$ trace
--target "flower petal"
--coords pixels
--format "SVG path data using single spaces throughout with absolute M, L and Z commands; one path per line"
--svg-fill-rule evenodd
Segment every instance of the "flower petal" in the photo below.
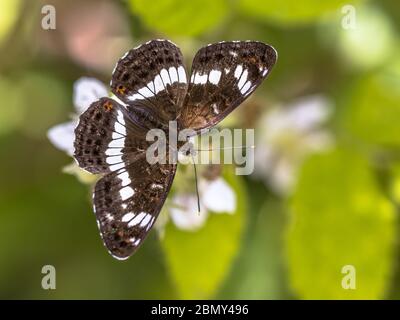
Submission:
M 306 151 L 317 152 L 324 151 L 330 149 L 334 144 L 334 138 L 330 132 L 326 130 L 320 130 L 312 132 L 311 132 L 304 136 L 303 139 L 304 148 L 308 150 Z
M 256 176 L 261 177 L 265 174 L 269 173 L 269 172 L 274 170 L 275 159 L 278 155 L 279 150 L 271 144 L 263 143 L 256 143 L 260 148 L 255 148 L 254 153 L 249 153 L 249 161 L 254 161 L 254 171 L 253 175 Z
M 234 192 L 227 182 L 226 184 L 225 179 L 219 178 L 202 186 L 200 192 L 202 202 L 206 207 L 208 209 L 216 213 L 233 213 L 236 209 L 236 196 Z
M 208 215 L 208 212 L 202 208 L 202 210 L 199 214 L 197 204 L 197 200 L 196 196 L 191 194 L 185 195 L 179 195 L 175 196 L 172 200 L 177 207 L 170 207 L 171 218 L 177 227 L 184 230 L 193 231 L 198 229 L 203 226 L 205 222 Z
M 292 190 L 295 183 L 299 163 L 293 163 L 287 158 L 282 158 L 278 160 L 275 164 L 274 170 L 270 172 L 270 176 L 267 182 L 268 182 L 272 189 L 276 192 L 281 195 L 285 195 L 289 194 Z
M 94 102 L 100 98 L 108 96 L 108 91 L 105 85 L 100 81 L 94 78 L 83 77 L 74 82 L 74 87 L 73 100 L 76 110 L 79 115 L 85 111 L 90 105 L 90 104 Z
M 60 124 L 53 127 L 48 130 L 47 136 L 51 143 L 57 148 L 61 150 L 66 152 L 68 155 L 72 156 L 74 152 L 74 140 L 75 136 L 74 132 L 76 125 L 76 121 L 71 121 L 69 122 Z
M 323 123 L 328 119 L 332 112 L 332 108 L 331 104 L 327 98 L 321 95 L 315 95 L 311 96 L 304 97 L 296 101 L 293 105 L 289 106 L 290 121 L 294 127 L 300 130 L 304 131 L 312 129 L 318 126 Z
M 271 140 L 276 139 L 276 137 L 285 134 L 286 132 L 303 133 L 313 129 L 317 128 L 329 118 L 332 112 L 332 106 L 329 100 L 325 97 L 321 95 L 315 95 L 302 97 L 290 104 L 272 109 L 263 116 L 260 121 L 260 127 L 263 128 L 265 138 Z

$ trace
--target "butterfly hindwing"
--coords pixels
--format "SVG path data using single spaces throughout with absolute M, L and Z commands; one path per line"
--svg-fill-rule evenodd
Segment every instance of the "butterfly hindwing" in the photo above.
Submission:
M 168 123 L 168 121 L 176 118 L 177 112 L 183 102 L 187 88 L 187 78 L 185 69 L 183 65 L 183 58 L 180 49 L 174 44 L 167 40 L 153 40 L 127 52 L 118 62 L 112 75 L 111 86 L 112 92 L 125 103 L 128 104 L 128 111 L 133 103 L 149 112 L 153 116 L 158 117 L 162 123 Z
M 118 170 L 128 165 L 145 152 L 148 146 L 148 144 L 145 138 L 146 130 L 138 124 L 132 121 L 125 108 L 110 98 L 102 98 L 95 102 L 80 116 L 78 125 L 75 130 L 75 138 L 74 145 L 75 149 L 74 156 L 80 167 L 92 173 L 104 173 Z
M 182 128 L 190 128 L 200 131 L 201 129 L 213 127 L 225 117 L 251 94 L 268 74 L 275 63 L 277 56 L 275 49 L 268 45 L 259 42 L 251 41 L 239 41 L 235 42 L 225 42 L 213 44 L 204 47 L 198 51 L 193 61 L 190 81 L 186 98 L 179 116 L 179 120 Z
M 148 233 L 155 221 L 163 205 L 168 193 L 176 171 L 176 165 L 162 164 L 156 164 L 150 165 L 144 156 L 123 169 L 106 175 L 97 182 L 94 193 L 94 208 L 100 231 L 104 244 L 112 255 L 119 259 L 124 259 L 129 257 L 136 250 Z
M 95 102 L 80 116 L 79 123 L 75 130 L 75 157 L 80 167 L 92 173 L 106 173 L 96 184 L 93 197 L 94 209 L 103 240 L 110 253 L 115 257 L 121 259 L 129 257 L 140 244 L 154 223 L 168 194 L 176 169 L 176 165 L 162 164 L 156 163 L 151 165 L 146 158 L 146 151 L 150 144 L 146 140 L 146 134 L 150 124 L 149 119 L 144 117 L 139 108 L 132 108 L 129 113 L 124 106 L 109 98 L 102 98 Z

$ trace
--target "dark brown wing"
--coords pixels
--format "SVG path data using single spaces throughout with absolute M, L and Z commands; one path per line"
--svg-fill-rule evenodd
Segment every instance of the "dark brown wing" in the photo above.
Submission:
M 125 259 L 132 255 L 141 244 L 156 220 L 167 196 L 175 174 L 176 169 L 176 165 L 163 164 L 156 164 L 150 165 L 144 156 L 125 168 L 107 175 L 100 179 L 96 184 L 93 198 L 94 204 L 94 208 L 100 232 L 104 243 L 111 255 L 118 259 Z
M 74 156 L 80 167 L 92 173 L 103 173 L 116 171 L 128 165 L 144 154 L 149 144 L 145 139 L 147 130 L 142 126 L 141 115 L 129 113 L 125 108 L 110 98 L 102 98 L 95 102 L 80 116 L 78 125 L 75 130 L 75 138 L 74 145 L 75 149 Z
M 187 78 L 185 69 L 183 65 L 183 58 L 180 49 L 174 44 L 167 40 L 153 40 L 136 48 L 129 51 L 118 61 L 112 76 L 110 85 L 113 93 L 127 105 L 128 111 L 134 103 L 136 108 L 140 108 L 151 117 L 156 118 L 163 124 L 175 119 L 185 97 L 187 88 Z
M 141 243 L 154 223 L 168 194 L 176 169 L 176 165 L 160 164 L 150 164 L 146 158 L 146 151 L 151 142 L 146 142 L 146 134 L 150 126 L 149 119 L 143 117 L 142 113 L 136 113 L 141 110 L 133 108 L 128 112 L 125 107 L 108 98 L 103 98 L 93 103 L 80 117 L 79 123 L 75 131 L 75 158 L 80 166 L 91 173 L 106 173 L 96 184 L 93 197 L 94 209 L 103 241 L 111 254 L 118 259 L 124 259 L 129 257 Z
M 251 41 L 240 41 L 236 42 L 225 42 L 209 45 L 199 50 L 196 55 L 193 61 L 191 76 L 188 91 L 181 111 L 179 115 L 180 128 L 191 128 L 198 131 L 202 129 L 209 128 L 217 124 L 239 105 L 258 87 L 264 78 L 268 75 L 276 61 L 277 55 L 275 49 L 268 45 L 259 42 Z

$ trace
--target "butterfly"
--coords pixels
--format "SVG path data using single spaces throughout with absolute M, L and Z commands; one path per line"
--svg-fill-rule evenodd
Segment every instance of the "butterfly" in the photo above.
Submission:
M 277 53 L 274 48 L 264 43 L 253 41 L 236 41 L 211 44 L 199 50 L 193 60 L 191 74 L 188 79 L 180 49 L 169 40 L 152 40 L 129 51 L 118 61 L 113 72 L 110 84 L 113 97 L 104 97 L 91 104 L 89 108 L 81 115 L 75 131 L 74 156 L 80 167 L 94 174 L 103 174 L 94 187 L 93 198 L 93 206 L 101 236 L 106 247 L 112 256 L 121 260 L 130 257 L 141 244 L 154 224 L 170 190 L 177 167 L 174 163 L 160 163 L 150 164 L 146 159 L 146 150 L 152 142 L 146 141 L 146 132 L 155 128 L 167 131 L 169 121 L 176 120 L 178 124 L 178 130 L 189 128 L 197 133 L 216 125 L 245 100 L 261 83 L 270 72 L 277 59 Z

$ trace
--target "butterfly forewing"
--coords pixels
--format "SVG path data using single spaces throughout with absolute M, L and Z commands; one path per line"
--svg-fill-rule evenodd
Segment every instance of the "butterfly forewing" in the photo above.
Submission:
M 101 173 L 115 171 L 120 169 L 135 161 L 148 148 L 148 143 L 145 138 L 146 132 L 144 128 L 131 120 L 131 116 L 127 112 L 125 108 L 110 98 L 102 98 L 95 102 L 80 116 L 78 125 L 75 130 L 75 138 L 74 145 L 75 149 L 74 156 L 80 167 L 92 173 Z
M 209 128 L 217 124 L 249 96 L 258 86 L 268 74 L 275 63 L 277 57 L 276 52 L 271 46 L 259 42 L 251 41 L 242 42 L 238 41 L 236 42 L 225 42 L 209 45 L 199 50 L 194 58 L 192 68 L 189 86 L 186 98 L 179 116 L 179 120 L 182 128 L 191 128 L 198 131 L 205 128 Z
M 162 207 L 170 188 L 176 169 L 176 165 L 162 164 L 156 164 L 150 165 L 144 156 L 132 164 L 123 169 L 109 174 L 100 179 L 95 186 L 94 197 L 94 208 L 100 231 L 104 244 L 112 255 L 119 259 L 124 259 L 129 257 L 136 250 L 148 233 L 155 221 Z
M 175 120 L 177 113 L 183 102 L 187 88 L 187 78 L 185 69 L 183 65 L 183 58 L 180 49 L 174 44 L 167 40 L 154 40 L 129 51 L 119 60 L 112 75 L 111 86 L 113 93 L 124 102 L 128 105 L 128 111 L 132 103 L 145 110 L 153 117 L 158 116 L 164 125 L 170 120 Z

